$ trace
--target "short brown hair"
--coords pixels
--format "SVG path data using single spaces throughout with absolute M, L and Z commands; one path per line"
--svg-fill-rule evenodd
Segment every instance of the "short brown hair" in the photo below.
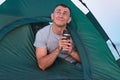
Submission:
M 71 15 L 71 11 L 70 7 L 64 4 L 57 4 L 54 9 L 54 11 L 56 7 L 61 6 L 65 8 L 68 8 L 70 12 Z

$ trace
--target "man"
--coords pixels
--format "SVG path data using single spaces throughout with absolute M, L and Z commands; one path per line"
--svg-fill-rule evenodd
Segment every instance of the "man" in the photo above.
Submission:
M 68 61 L 72 63 L 79 62 L 80 62 L 80 58 L 77 52 L 73 48 L 73 44 L 71 39 L 66 40 L 65 38 L 67 37 L 62 36 L 64 30 L 66 30 L 67 23 L 68 24 L 71 20 L 70 13 L 71 11 L 69 7 L 63 4 L 58 4 L 55 8 L 53 13 L 51 14 L 51 18 L 53 22 L 53 23 L 47 26 L 46 26 L 42 29 L 37 32 L 35 41 L 34 45 L 36 48 L 36 56 L 38 63 L 38 67 L 39 65 L 40 69 L 44 70 L 51 66 L 55 61 L 57 57 L 59 57 L 63 58 Z M 63 54 L 63 52 L 64 51 L 68 54 Z

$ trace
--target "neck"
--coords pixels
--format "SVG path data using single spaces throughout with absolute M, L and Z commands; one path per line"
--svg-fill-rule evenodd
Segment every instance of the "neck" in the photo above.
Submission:
M 57 26 L 53 24 L 52 23 L 52 28 L 53 32 L 57 34 L 58 35 L 62 35 L 64 30 L 66 29 L 66 26 Z

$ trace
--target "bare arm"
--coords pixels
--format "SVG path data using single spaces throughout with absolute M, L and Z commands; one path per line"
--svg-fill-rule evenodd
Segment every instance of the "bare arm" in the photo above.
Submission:
M 79 62 L 80 62 L 80 57 L 78 53 L 78 52 L 73 50 L 70 54 L 71 56 Z
M 58 44 L 58 48 L 57 48 L 52 52 L 48 54 L 47 53 L 47 49 L 45 48 L 36 48 L 36 56 L 39 68 L 40 67 L 44 72 L 44 70 L 52 65 L 56 59 L 62 48 L 63 49 L 67 51 L 68 51 L 69 54 L 78 61 L 80 62 L 80 58 L 77 52 L 73 50 L 72 51 L 72 47 L 73 47 L 71 42 L 66 40 L 60 39 Z
M 59 48 L 56 48 L 52 53 L 48 54 L 47 53 L 47 49 L 45 48 L 36 48 L 36 57 L 38 62 L 38 66 L 43 70 L 44 70 L 52 65 L 56 59 L 60 51 Z
M 58 47 L 52 52 L 48 54 L 47 53 L 47 49 L 45 48 L 36 48 L 36 57 L 38 62 L 38 66 L 43 70 L 44 70 L 52 65 L 56 59 L 61 50 L 64 45 L 63 46 L 62 41 L 60 38 L 58 45 Z

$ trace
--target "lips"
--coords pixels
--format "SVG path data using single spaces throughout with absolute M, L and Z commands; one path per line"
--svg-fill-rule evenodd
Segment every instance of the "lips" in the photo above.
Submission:
M 62 18 L 57 18 L 58 21 L 64 21 L 64 19 Z

